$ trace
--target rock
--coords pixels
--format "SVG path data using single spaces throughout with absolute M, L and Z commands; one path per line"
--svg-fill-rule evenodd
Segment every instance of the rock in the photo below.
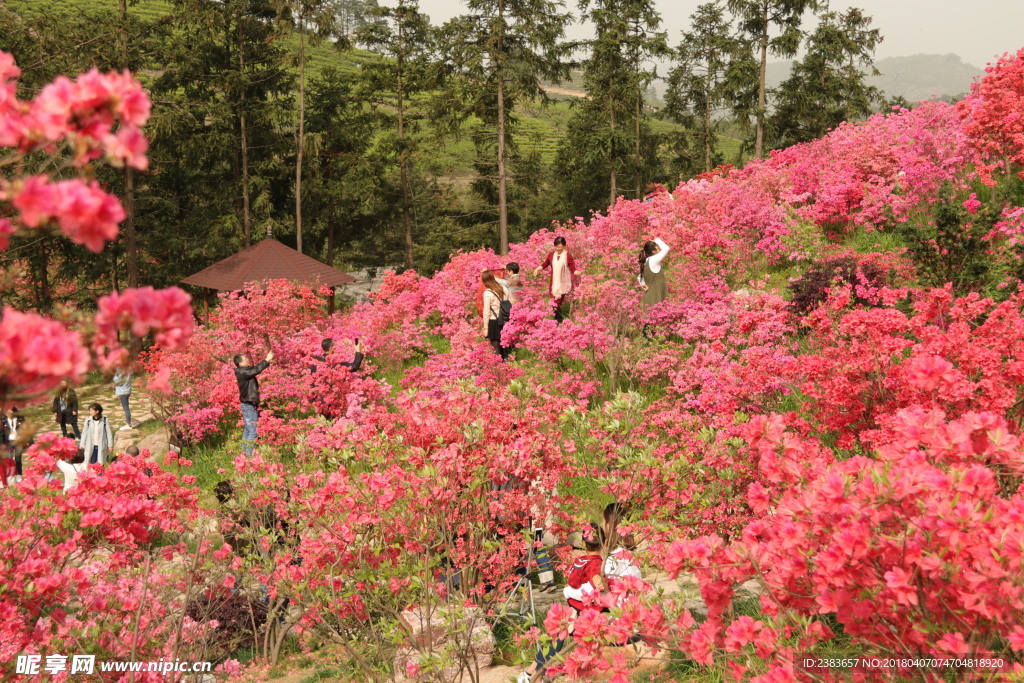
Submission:
M 469 638 L 469 643 L 473 652 L 479 659 L 481 655 L 487 656 L 489 660 L 497 650 L 497 644 L 491 629 L 484 623 L 477 623 L 472 629 Z M 489 665 L 490 661 L 485 664 Z
M 166 429 L 162 427 L 155 432 L 145 437 L 136 444 L 140 450 L 148 449 L 153 457 L 164 456 L 170 448 L 169 443 L 169 435 Z
M 409 683 L 423 681 L 435 681 L 439 678 L 447 683 L 455 683 L 466 678 L 460 666 L 456 663 L 446 666 L 440 670 L 423 671 L 415 676 L 408 676 L 409 665 L 423 667 L 422 663 L 433 654 L 455 663 L 459 658 L 454 653 L 444 650 L 431 652 L 417 650 L 411 647 L 405 646 L 399 648 L 393 661 L 393 678 L 396 683 Z M 470 653 L 466 658 L 470 660 L 468 668 L 482 669 L 491 665 L 493 660 L 493 655 Z
M 409 635 L 407 644 L 399 648 L 393 661 L 395 681 L 435 680 L 439 677 L 445 681 L 455 681 L 464 678 L 460 663 L 464 652 L 473 669 L 490 666 L 498 646 L 490 628 L 479 609 L 456 606 L 440 606 L 429 610 L 420 606 L 401 611 L 400 620 L 403 628 Z M 413 678 L 407 676 L 409 665 L 421 667 L 424 660 L 440 657 L 440 662 L 434 661 L 433 666 L 435 670 Z M 438 664 L 445 668 L 435 671 Z
M 445 616 L 440 609 L 436 608 L 428 612 L 427 608 L 417 606 L 400 612 L 400 622 L 412 642 L 421 645 L 440 642 L 446 635 L 445 626 Z
M 683 607 L 691 612 L 691 614 L 695 617 L 699 616 L 703 618 L 707 618 L 709 610 L 707 606 L 702 599 L 691 599 L 683 602 Z

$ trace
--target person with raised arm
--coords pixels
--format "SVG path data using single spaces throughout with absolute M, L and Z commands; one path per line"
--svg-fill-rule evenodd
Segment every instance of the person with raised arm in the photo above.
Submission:
M 664 301 L 667 297 L 667 287 L 664 273 L 662 269 L 663 261 L 671 249 L 661 238 L 656 238 L 652 241 L 647 241 L 640 252 L 639 261 L 639 273 L 637 281 L 644 293 L 643 300 L 644 309 L 648 309 L 655 305 Z M 645 324 L 642 331 L 644 338 L 649 338 L 649 324 Z
M 260 392 L 257 376 L 269 367 L 274 355 L 273 351 L 269 351 L 264 361 L 254 366 L 247 354 L 241 353 L 236 355 L 233 360 L 235 365 L 234 371 L 238 386 L 240 399 L 240 410 L 244 423 L 242 439 L 244 452 L 248 457 L 253 452 L 258 431 Z

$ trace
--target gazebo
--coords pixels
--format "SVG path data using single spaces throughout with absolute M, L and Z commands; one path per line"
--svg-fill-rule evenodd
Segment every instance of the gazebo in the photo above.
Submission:
M 333 313 L 335 302 L 334 287 L 355 282 L 355 278 L 268 237 L 263 240 L 184 279 L 180 283 L 218 291 L 234 291 L 242 288 L 245 283 L 273 279 L 286 279 L 296 283 L 313 286 L 317 285 L 330 287 L 333 291 L 328 300 L 329 313 Z M 204 295 L 204 317 L 208 317 L 208 297 Z

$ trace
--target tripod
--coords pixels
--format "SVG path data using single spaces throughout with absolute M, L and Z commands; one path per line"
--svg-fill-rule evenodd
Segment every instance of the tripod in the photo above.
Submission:
M 535 560 L 534 549 L 534 539 L 531 535 L 522 575 L 512 587 L 502 609 L 501 614 L 517 616 L 528 621 L 531 625 L 536 623 L 536 613 L 531 580 L 529 574 Z M 518 597 L 518 602 L 513 605 L 513 600 Z M 510 609 L 510 605 L 517 609 Z

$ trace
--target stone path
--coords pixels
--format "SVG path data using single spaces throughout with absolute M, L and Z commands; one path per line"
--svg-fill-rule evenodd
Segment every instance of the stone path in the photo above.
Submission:
M 76 387 L 79 405 L 79 429 L 89 416 L 89 404 L 99 403 L 103 408 L 114 435 L 114 452 L 122 453 L 131 445 L 149 449 L 153 456 L 163 456 L 169 448 L 168 430 L 157 416 L 158 411 L 151 397 L 140 386 L 141 382 L 136 378 L 130 398 L 129 407 L 136 427 L 122 430 L 126 423 L 119 397 L 115 396 L 112 382 L 106 382 Z M 60 434 L 60 426 L 54 423 L 50 402 L 22 410 L 28 427 L 37 433 L 54 432 Z M 28 457 L 24 456 L 24 465 L 28 466 Z

